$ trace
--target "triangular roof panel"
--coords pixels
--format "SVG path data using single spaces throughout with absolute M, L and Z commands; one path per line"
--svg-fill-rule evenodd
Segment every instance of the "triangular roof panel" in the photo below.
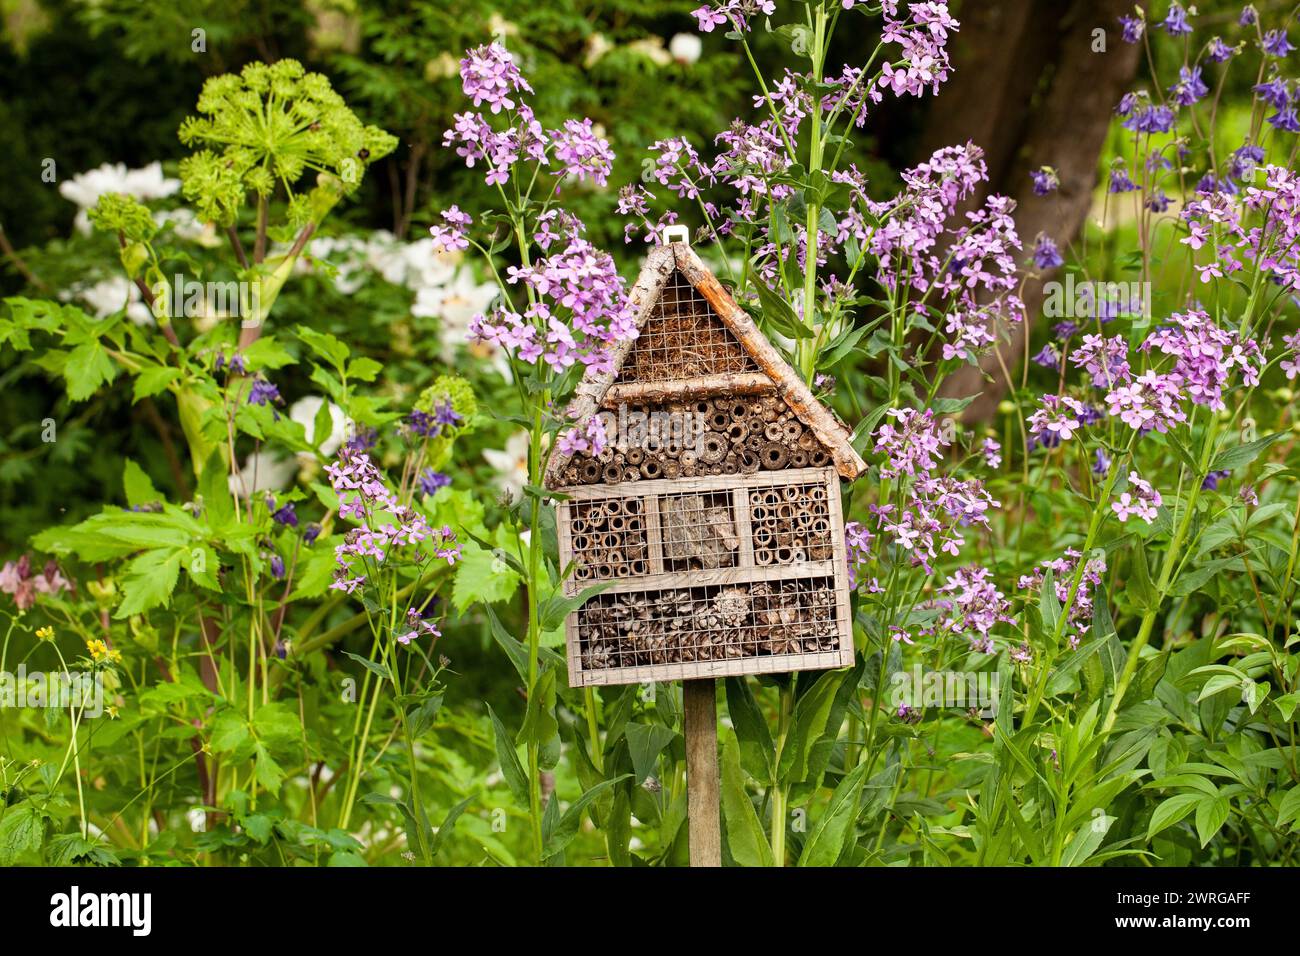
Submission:
M 629 298 L 638 312 L 638 338 L 615 347 L 609 372 L 584 377 L 569 408 L 581 427 L 611 399 L 649 401 L 731 393 L 746 394 L 774 391 L 827 449 L 840 476 L 850 481 L 866 470 L 866 464 L 851 444 L 849 430 L 827 409 L 758 329 L 756 325 L 684 241 L 652 248 Z M 555 488 L 571 457 L 554 452 L 546 471 L 546 485 Z M 671 318 L 683 315 L 700 326 L 694 341 L 677 335 Z M 679 356 L 670 353 L 675 347 L 686 354 Z

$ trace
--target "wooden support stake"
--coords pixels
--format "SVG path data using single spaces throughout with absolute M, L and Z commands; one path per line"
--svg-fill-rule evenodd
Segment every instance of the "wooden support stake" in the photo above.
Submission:
M 683 681 L 685 741 L 686 745 L 690 866 L 695 867 L 721 867 L 721 852 L 720 789 L 717 738 L 716 682 L 712 678 Z

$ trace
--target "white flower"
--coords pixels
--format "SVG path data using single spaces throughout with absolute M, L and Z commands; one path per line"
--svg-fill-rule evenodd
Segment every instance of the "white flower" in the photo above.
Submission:
M 528 481 L 529 434 L 525 431 L 519 431 L 508 440 L 504 449 L 484 451 L 483 456 L 497 472 L 496 483 L 501 490 L 510 494 L 513 499 L 519 497 Z
M 318 442 L 321 454 L 327 458 L 332 456 L 342 444 L 348 431 L 348 421 L 342 409 L 334 403 L 330 403 L 329 409 L 332 425 L 329 436 L 319 436 L 315 434 L 315 423 L 316 417 L 325 400 L 319 396 L 312 395 L 301 398 L 290 406 L 289 413 L 291 420 L 302 425 L 309 443 L 314 444 Z
M 673 36 L 669 44 L 669 51 L 673 58 L 679 62 L 688 65 L 693 64 L 699 60 L 702 52 L 702 41 L 696 34 L 679 33 Z
M 639 53 L 659 66 L 665 66 L 672 62 L 673 56 L 665 49 L 663 39 L 657 36 L 639 39 L 626 44 L 627 51 Z
M 191 210 L 183 208 L 172 210 L 161 210 L 154 212 L 153 219 L 161 227 L 171 223 L 175 236 L 184 241 L 193 242 L 206 248 L 214 248 L 222 245 L 222 240 L 217 234 L 215 224 L 202 222 Z
M 178 191 L 181 184 L 179 180 L 164 177 L 160 161 L 156 161 L 140 169 L 128 170 L 124 164 L 104 164 L 65 181 L 59 185 L 60 194 L 80 207 L 75 228 L 84 233 L 89 233 L 91 226 L 85 211 L 95 206 L 101 196 L 110 193 L 122 193 L 140 200 L 164 198 Z
M 89 285 L 74 287 L 71 293 L 64 293 L 59 297 L 66 301 L 74 297 L 85 303 L 96 318 L 104 318 L 115 314 L 125 308 L 128 319 L 137 325 L 148 326 L 155 324 L 155 320 L 136 285 L 123 276 L 113 276 Z
M 310 258 L 327 261 L 335 270 L 333 281 L 335 288 L 344 295 L 350 295 L 358 290 L 366 279 L 368 244 L 359 237 L 345 236 L 341 237 L 320 237 L 309 242 L 307 251 Z M 314 267 L 314 263 L 309 263 L 304 256 L 295 266 L 295 272 L 310 272 Z
M 247 458 L 238 475 L 229 476 L 228 483 L 231 492 L 245 499 L 262 492 L 281 490 L 290 484 L 298 473 L 299 465 L 295 458 L 269 451 L 259 451 L 252 454 Z

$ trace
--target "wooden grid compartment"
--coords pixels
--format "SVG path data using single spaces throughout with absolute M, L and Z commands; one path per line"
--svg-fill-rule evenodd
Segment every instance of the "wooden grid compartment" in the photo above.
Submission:
M 639 498 L 610 498 L 575 504 L 569 524 L 575 565 L 575 577 L 581 581 L 614 579 L 647 574 L 649 570 L 649 552 L 643 500 Z
M 833 556 L 834 546 L 827 487 L 823 482 L 751 489 L 749 493 L 749 514 L 753 537 L 754 563 L 760 567 L 826 560 Z
M 758 366 L 715 312 L 707 300 L 679 270 L 674 270 L 665 283 L 662 292 L 618 376 L 620 382 L 652 382 L 690 379 L 706 375 L 758 371 Z
M 842 524 L 837 475 L 832 467 L 767 474 L 638 483 L 636 497 L 621 497 L 618 488 L 582 485 L 558 506 L 561 560 L 576 562 L 575 573 L 566 582 L 567 593 L 576 594 L 598 580 L 608 586 L 567 619 L 570 685 L 609 684 L 848 666 L 853 658 L 843 537 L 832 530 Z M 628 515 L 628 502 L 645 549 L 645 573 L 606 559 L 591 562 L 592 516 Z M 767 557 L 762 546 L 770 540 L 784 543 Z

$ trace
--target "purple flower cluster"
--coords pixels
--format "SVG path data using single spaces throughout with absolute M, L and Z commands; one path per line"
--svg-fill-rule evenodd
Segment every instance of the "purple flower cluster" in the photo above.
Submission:
M 472 224 L 472 218 L 454 204 L 440 214 L 445 224 L 430 227 L 430 232 L 435 244 L 447 251 L 462 251 L 469 248 L 469 241 L 465 233 Z
M 987 568 L 975 565 L 955 570 L 937 590 L 945 596 L 933 603 L 942 612 L 936 626 L 939 632 L 966 636 L 974 653 L 994 654 L 992 631 L 999 624 L 1014 622 L 1009 615 L 1010 605 L 991 580 L 992 574 Z
M 1160 494 L 1135 471 L 1131 471 L 1128 476 L 1129 487 L 1121 493 L 1118 499 L 1111 504 L 1111 508 L 1121 521 L 1125 523 L 1130 516 L 1135 516 L 1150 524 L 1154 522 L 1162 502 Z
M 1067 623 L 1069 630 L 1069 643 L 1072 648 L 1077 648 L 1082 638 L 1091 627 L 1093 616 L 1093 591 L 1100 586 L 1107 567 L 1104 555 L 1099 554 L 1085 563 L 1073 604 L 1069 608 Z M 1066 549 L 1062 558 L 1056 559 L 1034 567 L 1032 573 L 1019 579 L 1018 586 L 1021 590 L 1036 591 L 1042 587 L 1049 570 L 1053 576 L 1053 588 L 1058 601 L 1063 606 L 1068 602 L 1070 587 L 1082 556 L 1076 549 Z
M 392 563 L 409 548 L 409 559 L 420 566 L 432 557 L 454 563 L 461 553 L 455 534 L 448 525 L 436 530 L 414 509 L 399 502 L 389 489 L 379 471 L 366 454 L 350 452 L 344 447 L 336 461 L 325 468 L 332 487 L 340 499 L 339 516 L 359 522 L 360 527 L 351 529 L 335 550 L 336 563 L 335 576 L 330 588 L 352 594 L 365 583 L 369 575 Z
M 521 160 L 541 166 L 552 166 L 552 172 L 560 178 L 591 179 L 603 187 L 612 166 L 613 154 L 607 141 L 596 134 L 590 120 L 569 120 L 556 130 L 545 130 L 524 98 L 534 92 L 501 42 L 495 42 L 469 51 L 460 62 L 463 91 L 476 108 L 486 104 L 492 116 L 505 121 L 505 129 L 499 129 L 481 113 L 468 111 L 455 115 L 453 127 L 444 132 L 443 144 L 454 148 L 471 169 L 481 161 L 487 166 L 486 183 L 499 186 L 509 181 L 514 165 Z M 449 238 L 458 242 L 466 222 L 451 221 Z

